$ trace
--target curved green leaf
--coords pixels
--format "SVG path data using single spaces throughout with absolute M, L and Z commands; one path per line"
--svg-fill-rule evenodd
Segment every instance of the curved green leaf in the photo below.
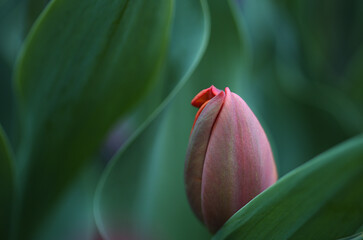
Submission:
M 0 197 L 0 235 L 3 239 L 7 239 L 9 235 L 9 231 L 11 222 L 11 211 L 13 206 L 14 184 L 14 170 L 12 154 L 10 148 L 9 144 L 1 125 L 0 126 Z
M 54 206 L 51 211 L 42 223 L 36 230 L 33 236 L 33 239 L 40 240 L 89 240 L 95 239 L 96 228 L 93 215 L 93 198 L 95 189 L 99 176 L 100 171 L 96 168 L 98 164 L 89 164 L 92 166 L 87 166 L 75 179 L 60 199 Z
M 210 235 L 205 227 L 199 221 L 192 212 L 186 198 L 183 176 L 185 154 L 190 131 L 196 111 L 190 104 L 191 99 L 200 89 L 208 87 L 212 84 L 222 87 L 227 86 L 235 88 L 239 85 L 241 77 L 242 46 L 237 26 L 235 22 L 228 2 L 218 1 L 208 1 L 211 15 L 211 33 L 208 46 L 202 59 L 190 78 L 189 76 L 195 65 L 189 67 L 189 71 L 184 76 L 182 88 L 177 88 L 146 123 L 120 153 L 116 155 L 103 174 L 96 193 L 95 204 L 95 213 L 97 224 L 106 239 L 115 239 L 119 236 L 132 235 L 141 238 L 146 235 L 150 239 L 209 239 Z M 177 0 L 176 5 L 176 19 L 179 15 L 184 22 L 187 18 L 183 15 L 190 15 L 190 9 L 180 7 L 187 2 L 190 8 L 198 10 L 207 17 L 205 2 L 187 1 Z M 199 45 L 204 50 L 208 34 L 207 29 L 210 19 L 204 19 L 199 28 L 203 26 L 204 37 L 200 36 Z M 185 21 L 185 26 L 197 29 L 196 20 L 190 23 Z M 184 34 L 183 39 L 188 39 L 191 37 Z M 200 59 L 202 52 L 194 58 Z M 183 29 L 172 29 L 177 32 Z M 192 32 L 201 33 L 201 30 Z
M 143 209 L 147 208 L 144 203 L 140 203 L 140 196 L 144 179 L 144 175 L 150 160 L 149 157 L 154 147 L 154 143 L 160 142 L 157 131 L 162 118 L 160 113 L 176 94 L 184 84 L 198 63 L 206 47 L 209 35 L 209 16 L 207 10 L 207 6 L 204 0 L 198 1 L 185 1 L 177 0 L 175 6 L 174 20 L 169 55 L 163 84 L 159 82 L 156 94 L 153 90 L 153 96 L 148 97 L 144 111 L 151 111 L 157 103 L 156 97 L 168 94 L 168 96 L 154 113 L 148 119 L 124 148 L 124 150 L 112 160 L 103 174 L 96 193 L 95 204 L 95 212 L 96 222 L 102 235 L 107 239 L 116 239 L 128 234 L 144 236 L 149 233 L 152 224 L 157 230 L 162 224 L 169 224 L 164 221 L 162 216 L 155 216 L 151 223 L 147 216 L 151 216 L 150 212 L 143 212 Z M 180 83 L 172 90 L 173 82 L 178 82 Z M 152 202 L 145 199 L 149 206 L 153 206 Z M 138 204 L 144 205 L 144 207 L 138 210 Z M 159 234 L 155 228 L 151 234 Z M 183 233 L 182 228 L 176 232 Z M 150 239 L 158 237 L 150 235 Z M 116 180 L 115 184 L 111 183 Z
M 84 164 L 95 151 L 112 124 L 134 106 L 145 94 L 159 76 L 165 59 L 167 46 L 169 40 L 172 12 L 172 0 L 142 1 L 118 0 L 114 1 L 90 0 L 73 1 L 69 0 L 54 0 L 49 4 L 35 24 L 28 37 L 23 51 L 19 59 L 16 71 L 16 87 L 20 111 L 21 129 L 21 140 L 17 155 L 20 163 L 21 205 L 17 214 L 19 222 L 19 239 L 30 235 L 31 230 L 43 217 L 65 188 L 81 170 Z
M 362 186 L 363 166 L 363 135 L 344 143 L 324 153 L 288 174 L 267 190 L 259 195 L 231 217 L 215 236 L 214 240 L 221 239 L 334 239 L 350 235 L 356 232 L 363 222 L 363 190 Z

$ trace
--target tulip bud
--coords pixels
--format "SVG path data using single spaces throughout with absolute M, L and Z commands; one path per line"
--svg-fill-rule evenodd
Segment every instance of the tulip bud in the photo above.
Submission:
M 214 233 L 237 211 L 257 195 L 277 181 L 277 172 L 269 142 L 264 131 L 256 117 L 244 101 L 236 93 L 231 93 L 227 86 L 224 92 L 212 86 L 200 92 L 192 101 L 192 105 L 199 108 L 193 125 L 186 157 L 185 168 L 185 178 L 186 190 L 189 202 L 193 210 L 200 220 Z

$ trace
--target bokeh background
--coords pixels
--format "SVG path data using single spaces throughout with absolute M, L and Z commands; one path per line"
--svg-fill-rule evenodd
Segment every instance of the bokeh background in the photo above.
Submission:
M 141 92 L 126 87 L 144 83 L 135 78 L 132 83 L 114 90 L 120 95 L 128 93 L 137 95 L 137 99 L 123 105 L 103 103 L 103 95 L 94 96 L 97 107 L 93 116 L 100 116 L 94 122 L 101 121 L 106 111 L 114 113 L 98 132 L 89 129 L 88 138 L 79 138 L 79 148 L 90 148 L 77 156 L 78 141 L 67 155 L 62 155 L 68 143 L 63 143 L 58 147 L 41 148 L 48 137 L 30 137 L 23 132 L 28 128 L 35 129 L 24 112 L 32 111 L 36 115 L 43 111 L 42 107 L 32 109 L 25 103 L 35 95 L 42 96 L 38 89 L 46 81 L 31 81 L 32 70 L 24 71 L 27 62 L 18 67 L 19 55 L 29 33 L 52 17 L 43 12 L 46 7 L 63 11 L 56 3 L 68 1 L 22 0 L 0 0 L 0 120 L 15 155 L 16 183 L 27 192 L 18 202 L 22 207 L 14 221 L 18 222 L 18 239 L 101 239 L 100 234 L 118 239 L 210 239 L 210 235 L 198 221 L 189 208 L 184 191 L 183 178 L 184 158 L 190 131 L 196 111 L 190 104 L 191 99 L 202 89 L 213 85 L 221 89 L 228 87 L 243 98 L 258 117 L 270 140 L 280 177 L 339 143 L 363 132 L 363 0 L 298 0 L 180 1 L 173 1 L 165 46 L 165 55 L 157 66 L 160 70 Z M 37 57 L 38 51 L 50 55 L 69 51 L 56 42 L 44 41 L 42 49 L 34 47 L 28 59 L 34 58 L 34 65 L 29 65 L 28 69 L 37 68 L 38 73 L 50 68 L 58 69 L 57 60 L 43 65 Z M 23 140 L 27 135 L 35 148 L 51 149 L 36 160 L 29 160 L 32 167 L 22 163 L 27 158 Z M 134 62 L 110 63 L 104 67 L 106 74 L 96 73 L 92 78 L 95 85 L 115 76 L 108 74 L 108 68 L 139 68 Z M 61 132 L 77 131 L 78 127 L 60 120 L 51 127 Z M 25 98 L 15 83 L 19 70 L 26 89 L 29 84 L 30 93 Z M 53 18 L 49 25 L 36 33 L 38 38 L 48 38 L 46 30 L 59 25 Z M 102 21 L 103 11 L 102 5 L 99 10 L 88 13 L 89 20 Z M 66 34 L 75 38 L 87 38 L 92 48 L 93 40 L 75 32 Z M 133 13 L 138 20 L 149 16 L 146 10 Z M 71 88 L 78 78 L 59 79 Z M 164 7 L 149 9 L 156 16 L 162 16 Z M 71 121 L 83 123 L 93 119 L 81 119 L 71 113 Z M 127 81 L 131 75 L 119 75 L 115 81 Z M 135 58 L 143 58 L 142 50 L 135 49 Z M 67 95 L 66 91 L 56 96 L 55 101 L 62 102 L 62 94 Z M 67 98 L 66 104 L 71 106 L 80 104 Z M 26 175 L 27 170 L 17 170 L 18 165 L 35 173 Z M 123 55 L 123 51 L 116 51 L 109 56 Z M 140 26 L 139 32 L 154 32 Z M 57 16 L 60 22 L 69 15 Z M 43 88 L 51 96 L 52 88 Z M 146 71 L 141 63 L 139 71 Z M 81 3 L 78 11 L 83 12 Z M 151 36 L 155 41 L 159 36 Z M 166 5 L 168 1 L 159 1 Z M 146 38 L 151 35 L 140 35 Z

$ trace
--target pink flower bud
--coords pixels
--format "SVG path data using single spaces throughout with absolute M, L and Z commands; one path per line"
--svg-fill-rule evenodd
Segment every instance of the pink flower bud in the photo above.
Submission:
M 185 180 L 188 199 L 193 210 L 200 220 L 214 233 L 237 211 L 257 195 L 277 181 L 277 172 L 269 142 L 264 131 L 256 117 L 244 101 L 236 93 L 231 93 L 228 87 L 223 92 L 213 86 L 200 92 L 192 101 L 192 105 L 199 108 L 193 126 L 187 151 L 185 166 Z

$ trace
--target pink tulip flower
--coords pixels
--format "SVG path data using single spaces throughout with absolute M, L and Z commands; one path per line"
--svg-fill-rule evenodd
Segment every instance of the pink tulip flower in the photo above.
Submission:
M 202 91 L 192 100 L 192 105 L 199 108 L 193 126 L 187 151 L 185 166 L 185 178 L 186 190 L 189 202 L 196 215 L 207 227 L 213 233 L 217 232 L 226 221 L 237 211 L 264 190 L 276 182 L 277 174 L 275 163 L 268 139 L 258 120 L 248 106 L 237 94 L 230 92 L 229 87 L 225 88 L 224 92 L 212 86 Z

